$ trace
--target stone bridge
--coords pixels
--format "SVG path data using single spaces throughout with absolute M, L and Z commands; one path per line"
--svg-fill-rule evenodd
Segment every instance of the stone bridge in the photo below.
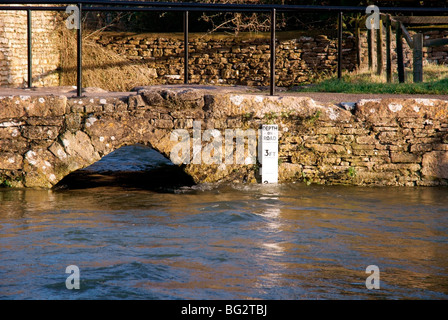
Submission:
M 350 103 L 320 103 L 309 97 L 283 93 L 276 97 L 242 87 L 155 86 L 138 88 L 135 93 L 91 93 L 82 98 L 71 97 L 60 88 L 53 92 L 14 92 L 0 96 L 0 182 L 1 186 L 50 188 L 70 173 L 93 164 L 109 153 L 125 145 L 144 144 L 156 150 L 168 158 L 178 141 L 172 139 L 173 130 L 183 129 L 192 135 L 194 124 L 200 124 L 201 131 L 216 129 L 224 136 L 226 129 L 258 130 L 263 123 L 279 124 L 279 182 L 298 181 L 309 183 L 363 185 L 448 185 L 448 101 L 442 99 L 392 98 L 361 100 Z M 223 159 L 214 164 L 196 163 L 179 164 L 197 183 L 224 181 L 259 182 L 259 163 L 228 163 Z M 210 141 L 201 142 L 203 153 Z M 190 145 L 190 155 L 193 151 L 193 141 Z

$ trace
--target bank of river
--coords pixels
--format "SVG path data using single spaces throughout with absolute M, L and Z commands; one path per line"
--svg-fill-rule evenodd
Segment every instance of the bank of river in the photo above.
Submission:
M 294 299 L 448 299 L 448 188 L 376 188 L 304 185 L 298 184 L 264 185 L 235 184 L 217 185 L 211 184 L 159 189 L 100 183 L 75 187 L 66 185 L 54 190 L 0 189 L 0 299 Z M 80 270 L 81 290 L 67 290 L 65 283 L 68 276 L 64 271 L 68 265 L 77 265 Z M 380 270 L 380 290 L 368 290 L 365 285 L 366 277 L 365 268 L 376 264 Z M 136 158 L 125 165 L 137 171 L 167 162 L 162 158 L 149 164 L 137 157 L 147 152 L 136 147 Z M 112 159 L 90 170 L 99 174 L 124 167 L 111 168 L 121 159 Z

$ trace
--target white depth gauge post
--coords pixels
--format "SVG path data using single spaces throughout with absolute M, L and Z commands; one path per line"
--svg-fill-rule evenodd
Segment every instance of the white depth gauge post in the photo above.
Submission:
M 262 179 L 262 183 L 278 183 L 278 125 L 262 125 L 262 129 L 261 150 L 262 154 L 261 161 L 262 166 L 261 171 Z

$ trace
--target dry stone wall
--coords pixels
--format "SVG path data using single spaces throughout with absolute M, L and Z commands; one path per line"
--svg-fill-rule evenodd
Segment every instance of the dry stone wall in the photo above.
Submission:
M 448 64 L 448 44 L 443 46 L 429 47 L 425 47 L 423 51 L 424 53 L 424 59 L 429 62 L 440 64 Z M 429 39 L 433 39 L 448 38 L 448 30 L 439 30 L 429 31 L 424 33 L 424 38 L 425 40 Z
M 401 99 L 363 100 L 356 103 L 339 105 L 319 103 L 307 97 L 287 95 L 271 96 L 236 88 L 181 86 L 154 86 L 140 89 L 138 94 L 123 98 L 101 97 L 68 98 L 64 96 L 0 96 L 0 185 L 50 188 L 71 172 L 89 165 L 121 146 L 141 143 L 150 146 L 169 158 L 173 148 L 178 142 L 170 138 L 175 129 L 184 129 L 193 137 L 194 121 L 199 122 L 202 135 L 208 129 L 217 129 L 223 138 L 227 129 L 258 130 L 263 123 L 279 124 L 279 182 L 297 181 L 324 184 L 419 186 L 448 185 L 448 101 L 433 99 Z M 260 181 L 258 164 L 226 164 L 222 161 L 214 164 L 185 164 L 181 166 L 197 183 L 227 181 L 256 183 Z M 201 143 L 204 151 L 210 142 L 203 139 Z
M 257 37 L 251 38 L 216 35 L 206 36 L 192 35 L 189 46 L 190 54 L 189 66 L 190 70 L 189 78 L 191 83 L 208 84 L 221 84 L 263 86 L 269 86 L 269 37 Z M 116 34 L 107 32 L 93 39 L 100 44 L 132 60 L 145 65 L 157 84 L 183 84 L 183 54 L 184 46 L 183 39 L 166 34 Z M 325 30 L 322 35 L 298 35 L 294 39 L 278 40 L 276 54 L 276 84 L 281 87 L 287 87 L 304 84 L 324 75 L 333 74 L 337 67 L 337 39 L 327 36 Z M 344 33 L 342 66 L 343 70 L 352 71 L 358 68 L 366 69 L 368 65 L 367 32 L 361 32 L 359 42 L 351 33 Z M 435 47 L 424 47 L 424 63 L 448 64 L 448 45 Z M 431 30 L 424 32 L 424 39 L 447 38 L 448 30 Z M 412 67 L 412 51 L 403 38 L 404 58 L 405 66 Z M 395 34 L 392 32 L 392 69 L 396 70 L 397 59 Z M 376 34 L 373 36 L 373 67 L 376 68 Z M 385 31 L 383 31 L 383 65 L 385 69 Z M 358 49 L 360 61 L 356 58 Z
M 189 48 L 190 56 L 189 65 L 190 71 L 189 78 L 191 83 L 204 84 L 220 84 L 262 86 L 269 86 L 270 49 L 268 36 L 249 38 L 247 36 L 239 37 L 220 35 L 202 36 L 193 34 L 190 38 Z M 183 83 L 183 58 L 184 46 L 183 39 L 174 37 L 167 34 L 136 34 L 132 35 L 122 34 L 104 33 L 94 39 L 100 44 L 132 60 L 145 65 L 158 84 L 174 84 Z M 337 67 L 337 40 L 329 38 L 325 35 L 311 36 L 297 35 L 295 39 L 278 40 L 276 54 L 276 84 L 281 87 L 287 87 L 304 83 L 320 76 L 333 73 Z M 347 34 L 344 38 L 343 47 L 344 52 L 343 69 L 353 71 L 356 67 L 356 39 L 351 35 Z

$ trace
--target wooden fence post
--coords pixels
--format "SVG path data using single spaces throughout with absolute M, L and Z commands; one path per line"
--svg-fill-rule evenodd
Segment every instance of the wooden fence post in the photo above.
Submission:
M 359 22 L 356 22 L 356 28 L 355 32 L 356 36 L 356 58 L 357 68 L 359 69 L 361 65 L 361 52 L 360 31 Z
M 402 35 L 401 22 L 397 21 L 396 24 L 396 41 L 397 61 L 397 71 L 398 75 L 399 83 L 404 83 L 405 81 L 404 61 L 403 56 L 403 50 Z
M 369 70 L 372 70 L 373 68 L 373 34 L 372 29 L 368 29 L 367 32 L 368 53 L 368 66 Z
M 337 67 L 338 79 L 341 79 L 342 77 L 342 41 L 343 31 L 342 33 L 343 27 L 343 16 L 342 12 L 339 12 L 338 15 L 338 61 Z
M 383 64 L 382 45 L 382 22 L 380 19 L 379 24 L 379 29 L 377 29 L 377 71 L 377 75 L 381 75 L 382 74 Z
M 413 78 L 414 82 L 422 82 L 423 80 L 423 35 L 422 33 L 418 33 L 413 36 L 413 45 L 414 43 L 413 51 Z
M 391 55 L 391 25 L 390 16 L 386 16 L 386 71 L 387 81 L 388 83 L 392 82 L 392 76 Z

